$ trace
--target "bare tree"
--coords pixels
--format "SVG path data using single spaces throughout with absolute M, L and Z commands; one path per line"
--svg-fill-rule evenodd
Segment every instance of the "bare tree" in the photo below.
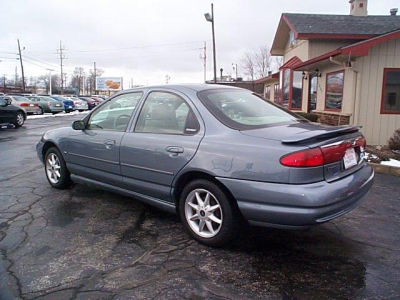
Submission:
M 258 49 L 258 50 L 254 55 L 254 57 L 256 73 L 257 78 L 259 78 L 266 77 L 271 68 L 271 57 L 270 50 L 267 46 L 263 46 Z
M 71 86 L 77 90 L 79 95 L 81 94 L 81 89 L 83 85 L 82 82 L 82 80 L 85 75 L 84 68 L 80 67 L 75 67 L 71 81 Z
M 242 67 L 244 71 L 244 74 L 247 75 L 250 80 L 253 81 L 255 76 L 255 71 L 256 65 L 254 57 L 254 54 L 247 52 L 247 54 L 246 52 L 241 60 Z
M 276 66 L 274 66 L 276 70 L 279 70 L 280 68 L 283 64 L 283 57 L 279 56 L 276 56 L 274 59 L 274 65 Z

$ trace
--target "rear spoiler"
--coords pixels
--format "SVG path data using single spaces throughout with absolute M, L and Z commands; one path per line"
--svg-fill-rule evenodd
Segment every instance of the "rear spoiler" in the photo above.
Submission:
M 282 144 L 293 144 L 307 141 L 312 140 L 321 140 L 338 136 L 359 131 L 361 128 L 361 126 L 343 126 L 339 127 L 329 127 L 325 129 L 321 130 L 311 131 L 305 131 L 292 136 L 290 136 L 281 140 Z

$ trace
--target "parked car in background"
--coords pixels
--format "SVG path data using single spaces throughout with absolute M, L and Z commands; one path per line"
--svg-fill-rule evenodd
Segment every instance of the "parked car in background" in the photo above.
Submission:
M 101 95 L 91 95 L 91 97 L 95 97 L 102 101 L 105 101 L 107 98 L 107 96 Z
M 38 104 L 38 103 L 32 101 L 25 97 L 17 95 L 8 95 L 4 97 L 11 99 L 11 103 L 16 106 L 23 108 L 28 115 L 31 114 L 41 114 L 43 113 Z
M 90 109 L 88 108 L 88 104 L 87 102 L 80 99 L 74 96 L 70 96 L 66 97 L 63 98 L 67 98 L 69 100 L 73 101 L 75 106 L 74 110 L 77 110 L 81 112 Z
M 83 101 L 85 101 L 88 105 L 88 109 L 91 110 L 96 107 L 99 103 L 99 101 L 97 101 L 89 97 L 79 96 L 78 98 Z
M 243 219 L 254 225 L 292 229 L 303 228 L 323 223 L 343 215 L 358 206 L 371 187 L 374 179 L 374 170 L 364 159 L 365 139 L 356 126 L 330 126 L 313 123 L 260 97 L 248 90 L 218 85 L 171 85 L 135 89 L 121 92 L 108 100 L 81 120 L 75 121 L 71 127 L 57 129 L 46 132 L 37 145 L 38 156 L 44 163 L 45 173 L 50 184 L 56 188 L 66 188 L 71 182 L 86 183 L 134 197 L 157 207 L 173 212 L 178 212 L 186 230 L 197 240 L 208 245 L 221 246 L 234 237 Z
M 27 117 L 26 113 L 21 107 L 13 105 L 10 103 L 12 102 L 10 98 L 3 95 L 0 95 L 0 125 L 4 125 L 13 124 L 16 128 L 21 127 L 24 123 Z
M 60 112 L 64 111 L 64 105 L 58 101 L 50 97 L 46 96 L 37 95 L 35 96 L 27 96 L 25 97 L 34 102 L 38 103 L 39 106 L 42 111 L 42 113 L 49 113 L 56 114 Z
M 60 102 L 61 103 L 63 103 L 65 112 L 67 113 L 72 112 L 75 108 L 74 102 L 71 100 L 66 99 L 61 96 L 57 96 L 53 95 L 50 97 Z
M 91 96 L 89 97 L 100 103 L 101 103 L 105 100 L 103 98 L 96 96 Z

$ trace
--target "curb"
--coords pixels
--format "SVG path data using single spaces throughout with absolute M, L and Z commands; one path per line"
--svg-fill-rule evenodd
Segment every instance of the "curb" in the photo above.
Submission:
M 396 176 L 400 177 L 400 167 L 398 167 L 383 165 L 369 162 L 369 163 L 373 168 L 376 173 L 392 175 L 392 176 Z

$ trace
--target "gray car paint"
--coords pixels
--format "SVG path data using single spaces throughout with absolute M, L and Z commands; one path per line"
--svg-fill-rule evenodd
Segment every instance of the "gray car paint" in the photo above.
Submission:
M 242 215 L 254 224 L 290 227 L 295 226 L 307 226 L 328 220 L 352 209 L 368 191 L 373 181 L 373 170 L 364 162 L 346 172 L 338 172 L 337 165 L 311 168 L 291 168 L 282 166 L 279 161 L 284 154 L 340 140 L 362 136 L 359 132 L 346 134 L 339 137 L 328 138 L 321 141 L 310 141 L 302 143 L 291 143 L 290 141 L 307 137 L 312 130 L 321 135 L 335 129 L 331 127 L 303 122 L 252 130 L 238 131 L 222 125 L 198 99 L 197 93 L 203 89 L 234 88 L 225 86 L 209 85 L 169 85 L 129 90 L 122 93 L 141 91 L 145 93 L 137 107 L 142 106 L 147 94 L 152 91 L 164 91 L 176 93 L 186 100 L 195 113 L 202 129 L 193 136 L 159 135 L 136 133 L 133 130 L 140 108 L 135 111 L 126 132 L 117 137 L 108 131 L 91 136 L 83 131 L 76 131 L 71 128 L 58 129 L 47 132 L 37 146 L 38 155 L 43 161 L 43 147 L 45 143 L 51 142 L 61 150 L 74 181 L 98 185 L 106 189 L 136 197 L 153 205 L 172 211 L 176 202 L 174 195 L 177 183 L 181 177 L 192 172 L 201 172 L 215 178 L 229 190 L 237 202 Z M 186 150 L 174 158 L 165 150 L 169 146 L 180 146 Z M 104 143 L 112 135 L 117 142 L 112 151 L 106 151 Z M 93 147 L 98 147 L 106 153 L 93 157 Z M 286 137 L 289 143 L 282 143 Z

